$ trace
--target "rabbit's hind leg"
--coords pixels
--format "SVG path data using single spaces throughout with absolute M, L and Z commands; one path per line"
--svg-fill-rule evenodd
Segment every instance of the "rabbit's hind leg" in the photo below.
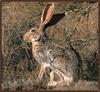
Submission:
M 71 77 L 67 75 L 60 71 L 61 70 L 56 69 L 55 72 L 59 77 L 60 79 L 57 84 L 59 85 L 57 86 L 62 86 L 67 84 L 69 86 L 72 81 L 72 78 L 69 78 Z
M 59 86 L 63 84 L 64 83 L 64 79 L 61 73 L 58 69 L 53 69 L 55 70 L 51 71 L 50 76 L 50 81 L 47 86 L 49 87 L 53 86 L 51 87 L 58 86 Z M 59 78 L 59 80 L 58 81 L 54 81 L 54 73 L 56 73 Z
M 65 82 L 64 77 L 62 72 L 61 72 L 57 69 L 56 68 L 55 72 L 58 76 L 59 77 L 59 81 L 57 82 L 58 86 L 63 84 Z

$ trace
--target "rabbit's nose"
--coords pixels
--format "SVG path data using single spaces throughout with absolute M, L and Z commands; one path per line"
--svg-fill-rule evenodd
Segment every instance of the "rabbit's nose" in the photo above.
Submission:
M 25 34 L 23 37 L 24 42 L 25 41 L 27 41 L 27 38 Z

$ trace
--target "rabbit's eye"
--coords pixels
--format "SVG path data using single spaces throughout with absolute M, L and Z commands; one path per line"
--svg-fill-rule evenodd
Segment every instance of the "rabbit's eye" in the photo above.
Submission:
M 31 32 L 34 32 L 36 30 L 32 29 Z

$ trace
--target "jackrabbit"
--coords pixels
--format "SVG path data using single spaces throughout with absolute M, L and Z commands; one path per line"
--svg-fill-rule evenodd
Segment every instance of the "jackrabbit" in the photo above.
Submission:
M 60 86 L 64 85 L 68 85 L 72 82 L 76 80 L 77 80 L 77 79 L 79 75 L 79 60 L 77 58 L 77 54 L 72 50 L 71 45 L 68 44 L 70 43 L 66 43 L 66 46 L 63 48 L 59 47 L 61 46 L 56 46 L 56 45 L 49 41 L 48 40 L 45 34 L 45 32 L 44 28 L 46 24 L 50 21 L 53 15 L 54 11 L 54 3 L 52 2 L 50 3 L 48 3 L 46 7 L 44 9 L 42 13 L 41 22 L 39 27 L 37 28 L 33 28 L 29 30 L 29 31 L 25 33 L 24 38 L 25 41 L 33 43 L 32 44 L 32 52 L 35 59 L 41 66 L 40 72 L 38 76 L 38 79 L 36 80 L 40 81 L 42 78 L 46 68 L 48 67 L 49 68 L 52 70 L 50 74 L 50 83 L 49 81 L 48 86 L 55 86 L 60 85 Z M 54 78 L 55 73 L 59 78 L 59 81 L 55 81 Z

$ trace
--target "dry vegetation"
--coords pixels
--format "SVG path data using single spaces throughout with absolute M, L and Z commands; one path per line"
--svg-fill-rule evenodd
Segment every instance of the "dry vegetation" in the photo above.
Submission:
M 27 44 L 23 41 L 23 37 L 24 33 L 30 29 L 32 27 L 39 23 L 40 19 L 41 13 L 46 3 L 47 2 L 41 3 L 43 2 L 3 2 L 2 5 L 2 32 L 3 30 L 2 39 L 2 52 L 4 61 L 3 62 L 3 79 L 2 88 L 6 90 L 25 90 L 38 89 L 36 90 L 43 89 L 49 89 L 45 86 L 49 80 L 49 76 L 48 74 L 49 70 L 46 72 L 40 84 L 41 85 L 36 85 L 35 86 L 34 81 L 37 77 L 39 70 L 39 66 L 32 56 L 31 49 L 31 44 Z M 59 13 L 63 12 L 68 11 L 68 15 L 67 15 L 60 21 L 55 25 L 48 27 L 47 32 L 49 36 L 49 38 L 55 42 L 60 44 L 65 45 L 64 41 L 65 37 L 64 34 L 66 34 L 66 37 L 68 37 L 72 45 L 77 52 L 80 56 L 82 60 L 82 65 L 83 69 L 81 79 L 83 80 L 79 80 L 79 82 L 69 87 L 59 88 L 52 88 L 50 89 L 61 90 L 85 90 L 83 89 L 92 90 L 97 90 L 98 88 L 98 65 L 97 63 L 98 59 L 97 55 L 98 51 L 98 39 L 97 35 L 98 27 L 98 4 L 96 1 L 95 3 L 87 2 L 78 3 L 74 2 L 66 2 L 62 3 L 56 2 L 55 5 L 55 13 Z M 68 32 L 64 33 L 63 33 L 65 29 Z

